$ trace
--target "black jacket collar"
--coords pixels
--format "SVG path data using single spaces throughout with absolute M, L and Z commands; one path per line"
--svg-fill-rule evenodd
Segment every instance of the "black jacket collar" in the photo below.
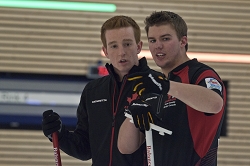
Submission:
M 129 72 L 129 74 L 137 72 L 145 72 L 149 70 L 150 69 L 148 65 L 147 66 L 147 61 L 145 57 L 144 57 L 139 60 L 139 64 L 138 66 L 134 65 Z M 115 73 L 113 65 L 111 64 L 106 63 L 105 67 L 106 67 L 109 73 L 109 75 L 115 78 L 116 78 L 119 76 Z

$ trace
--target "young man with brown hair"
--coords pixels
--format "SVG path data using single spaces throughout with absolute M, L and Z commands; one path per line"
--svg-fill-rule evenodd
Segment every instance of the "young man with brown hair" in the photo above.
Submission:
M 184 20 L 178 14 L 167 11 L 161 11 L 159 12 L 153 12 L 150 16 L 145 19 L 147 38 L 148 36 L 149 49 L 155 62 L 162 70 L 165 76 L 164 78 L 149 72 L 136 73 L 129 76 L 128 80 L 134 83 L 133 90 L 141 95 L 140 99 L 134 100 L 128 108 L 133 118 L 134 124 L 130 123 L 129 117 L 125 120 L 120 129 L 118 140 L 118 148 L 124 154 L 131 154 L 141 146 L 145 141 L 144 131 L 149 130 L 150 122 L 172 131 L 172 135 L 165 134 L 164 136 L 158 134 L 158 132 L 153 132 L 154 160 L 156 166 L 217 166 L 217 154 L 219 138 L 224 115 L 226 99 L 226 91 L 221 79 L 214 69 L 204 64 L 197 61 L 197 59 L 189 59 L 186 53 L 188 48 L 187 31 L 187 26 Z

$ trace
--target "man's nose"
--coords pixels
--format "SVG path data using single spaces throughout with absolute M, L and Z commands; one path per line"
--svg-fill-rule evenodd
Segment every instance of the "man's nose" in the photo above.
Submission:
M 156 41 L 155 43 L 155 47 L 158 49 L 162 49 L 163 47 L 163 45 L 161 41 Z
M 118 52 L 119 55 L 121 56 L 125 55 L 125 49 L 123 47 L 119 47 Z

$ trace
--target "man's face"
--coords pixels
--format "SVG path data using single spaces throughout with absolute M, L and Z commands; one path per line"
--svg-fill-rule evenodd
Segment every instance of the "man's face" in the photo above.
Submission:
M 177 66 L 180 61 L 181 61 L 183 56 L 182 55 L 183 48 L 185 48 L 185 46 L 182 39 L 180 41 L 178 38 L 176 32 L 173 27 L 169 24 L 166 25 L 156 26 L 149 27 L 148 36 L 149 49 L 156 64 L 160 67 L 164 69 L 165 68 L 172 69 Z
M 138 65 L 138 54 L 140 53 L 142 46 L 142 42 L 141 42 L 137 44 L 135 40 L 133 28 L 131 27 L 127 27 L 125 28 L 121 28 L 117 29 L 107 30 L 105 34 L 106 38 L 107 48 L 103 47 L 103 52 L 105 53 L 106 57 L 110 59 L 110 61 L 114 67 L 115 70 L 120 77 L 121 78 L 126 74 L 128 73 L 131 68 L 135 65 Z

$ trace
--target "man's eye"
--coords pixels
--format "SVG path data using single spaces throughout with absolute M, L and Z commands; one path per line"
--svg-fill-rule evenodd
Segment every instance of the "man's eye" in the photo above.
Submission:
M 149 40 L 150 43 L 155 43 L 156 40 Z
M 123 45 L 127 47 L 131 45 L 130 43 L 126 43 Z
M 117 48 L 117 45 L 111 45 L 111 48 Z
M 163 38 L 164 41 L 166 41 L 170 40 L 170 38 Z

